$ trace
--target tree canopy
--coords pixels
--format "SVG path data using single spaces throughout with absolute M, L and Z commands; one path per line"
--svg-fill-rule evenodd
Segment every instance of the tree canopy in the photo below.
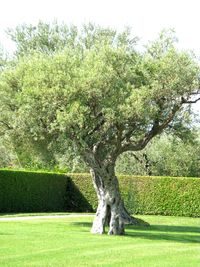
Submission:
M 13 109 L 17 109 L 17 114 L 12 117 L 13 121 L 7 120 L 3 121 L 11 126 L 27 132 L 35 140 L 43 140 L 48 137 L 50 141 L 58 138 L 62 135 L 74 140 L 82 150 L 97 148 L 102 143 L 104 158 L 107 152 L 116 155 L 129 150 L 139 150 L 145 147 L 149 140 L 168 126 L 173 128 L 175 120 L 184 112 L 183 105 L 199 87 L 199 67 L 192 53 L 178 51 L 174 44 L 174 37 L 171 32 L 163 32 L 157 40 L 149 44 L 145 52 L 141 53 L 135 49 L 135 38 L 131 39 L 128 32 L 118 34 L 113 30 L 99 28 L 89 25 L 85 32 L 81 34 L 76 31 L 76 43 L 73 36 L 69 39 L 74 42 L 73 46 L 66 44 L 61 51 L 48 55 L 34 45 L 35 50 L 19 58 L 16 65 L 2 74 L 1 79 L 1 86 L 7 98 L 12 93 Z M 29 44 L 38 38 L 41 30 L 51 32 L 46 24 L 39 24 L 37 38 L 33 33 L 37 30 L 33 28 L 25 28 L 27 32 L 34 36 L 23 46 L 30 48 Z M 5 98 L 2 104 L 2 115 L 8 107 Z M 88 39 L 96 40 L 87 47 Z M 21 41 L 19 48 L 20 53 L 23 42 Z M 61 39 L 60 33 L 63 28 L 57 33 Z M 42 39 L 38 47 L 42 47 Z M 20 33 L 16 33 L 16 40 Z M 41 38 L 46 38 L 44 33 Z

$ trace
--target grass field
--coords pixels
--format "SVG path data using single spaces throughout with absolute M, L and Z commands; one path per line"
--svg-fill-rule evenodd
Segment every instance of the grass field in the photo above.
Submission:
M 200 219 L 196 218 L 171 217 L 153 216 L 138 216 L 152 224 L 147 228 L 128 226 L 126 232 L 126 236 L 109 236 L 105 235 L 101 236 L 89 234 L 92 218 L 88 217 L 48 219 L 43 219 L 24 221 L 0 222 L 0 266 L 21 266 L 50 266 L 55 267 L 63 266 L 67 267 L 90 266 L 121 266 L 150 267 L 155 266 L 162 267 L 169 266 L 174 267 L 178 266 L 183 267 L 200 267 Z

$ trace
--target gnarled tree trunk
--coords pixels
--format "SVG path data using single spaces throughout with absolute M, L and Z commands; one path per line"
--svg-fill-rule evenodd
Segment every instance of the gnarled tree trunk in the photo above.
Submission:
M 109 234 L 120 235 L 124 234 L 124 223 L 121 217 L 121 212 L 123 204 L 121 198 L 119 190 L 119 186 L 118 181 L 115 175 L 113 170 L 108 171 L 99 169 L 91 169 L 91 172 L 95 189 L 97 194 L 98 200 L 98 206 L 96 214 L 91 231 L 92 233 L 96 233 L 103 234 L 105 231 L 105 226 L 107 222 L 109 225 Z
M 124 224 L 130 224 L 139 225 L 137 224 L 148 225 L 141 220 L 131 217 L 126 210 L 124 206 L 123 201 L 120 194 L 118 180 L 115 174 L 114 170 L 114 166 L 109 166 L 109 168 L 98 168 L 96 167 L 91 169 L 91 174 L 93 179 L 93 183 L 97 194 L 98 200 L 98 206 L 96 214 L 91 231 L 92 233 L 97 234 L 101 234 L 105 233 L 105 227 L 107 223 L 109 225 L 109 229 L 108 234 L 113 235 L 122 235 L 125 233 Z

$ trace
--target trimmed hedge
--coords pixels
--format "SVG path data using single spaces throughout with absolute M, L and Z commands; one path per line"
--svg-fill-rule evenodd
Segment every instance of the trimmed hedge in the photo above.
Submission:
M 124 176 L 120 178 L 120 183 L 125 204 L 127 208 L 131 213 L 138 214 L 168 215 L 173 216 L 183 216 L 200 217 L 200 178 L 190 178 L 158 177 L 130 177 Z
M 149 177 L 119 175 L 118 177 L 121 193 L 126 207 L 129 212 L 133 214 L 146 214 L 159 215 L 182 216 L 200 217 L 200 178 L 194 178 L 182 177 L 178 178 L 172 177 Z M 97 204 L 97 199 L 92 184 L 90 175 L 86 174 L 70 174 L 71 178 L 88 201 L 94 210 L 96 210 Z
M 18 171 L 0 170 L 0 212 L 27 212 L 58 211 L 62 211 L 68 208 L 69 196 L 66 192 L 67 186 L 69 182 L 69 178 L 67 176 L 58 174 L 48 173 L 30 172 Z
M 52 211 L 79 211 L 86 212 L 95 210 L 97 206 L 97 198 L 92 183 L 91 178 L 89 174 L 67 174 L 69 175 L 51 173 L 47 173 L 0 170 L 0 212 L 29 212 Z M 134 214 L 151 214 L 200 217 L 200 178 L 185 178 L 159 177 L 119 176 L 119 182 L 122 195 L 125 205 L 130 212 Z

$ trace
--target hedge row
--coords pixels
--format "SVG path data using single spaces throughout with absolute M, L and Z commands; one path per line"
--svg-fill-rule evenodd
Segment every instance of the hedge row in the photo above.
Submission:
M 200 178 L 192 178 L 182 177 L 178 178 L 172 177 L 154 177 L 128 176 L 118 176 L 121 192 L 125 205 L 128 211 L 133 214 L 143 214 L 166 215 L 200 217 Z M 86 174 L 74 174 L 69 176 L 79 189 L 82 195 L 84 195 L 87 200 L 94 210 L 97 208 L 97 199 L 91 181 L 91 177 Z
M 90 175 L 86 174 L 69 174 L 68 176 L 63 174 L 30 172 L 16 171 L 0 170 L 0 212 L 29 212 L 52 211 L 81 211 L 86 212 L 95 210 L 97 206 L 97 198 L 92 184 Z M 134 214 L 151 214 L 200 217 L 200 178 L 183 178 L 161 177 L 147 177 L 119 176 L 120 189 L 126 206 L 129 211 Z
M 60 175 L 49 173 L 30 172 L 16 171 L 0 170 L 0 212 L 28 212 L 51 211 L 62 211 L 68 209 L 69 195 L 66 190 L 69 183 L 69 178 L 64 175 Z

